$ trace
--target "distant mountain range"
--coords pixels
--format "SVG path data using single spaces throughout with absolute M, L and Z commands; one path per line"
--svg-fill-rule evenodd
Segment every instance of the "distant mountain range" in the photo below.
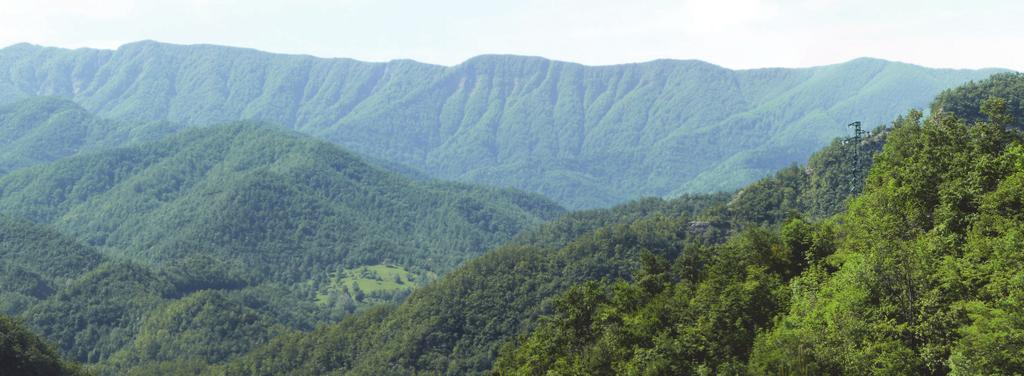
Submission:
M 114 51 L 68 50 L 19 45 L 0 50 L 0 374 L 76 374 L 84 362 L 88 372 L 105 375 L 460 374 L 745 373 L 768 374 L 800 369 L 830 375 L 876 369 L 888 374 L 1009 373 L 1021 367 L 1014 338 L 1021 338 L 1020 258 L 1024 177 L 1024 74 L 1000 74 L 947 91 L 944 87 L 993 72 L 938 70 L 868 59 L 820 68 L 731 71 L 696 61 L 667 61 L 593 68 L 527 57 L 483 56 L 451 68 L 404 61 L 377 63 L 271 54 L 234 48 L 141 42 Z M 888 119 L 890 125 L 855 142 L 836 138 L 801 165 L 791 164 L 857 119 L 871 126 Z M 680 197 L 639 199 L 609 208 L 571 212 L 537 193 L 440 180 L 436 177 L 522 188 L 547 194 L 574 208 L 602 206 L 643 195 Z M 732 192 L 690 195 L 692 191 L 727 189 L 776 169 L 773 174 Z M 937 95 L 929 116 L 904 106 L 926 107 L 925 91 Z
M 933 104 L 945 114 L 927 118 L 913 110 L 857 143 L 837 140 L 811 157 L 807 165 L 788 167 L 731 195 L 689 195 L 669 200 L 639 200 L 613 208 L 570 213 L 485 254 L 410 295 L 402 304 L 349 318 L 307 333 L 285 334 L 222 366 L 210 367 L 204 375 L 274 375 L 319 374 L 369 375 L 714 374 L 860 374 L 869 369 L 887 374 L 1012 374 L 1024 366 L 1019 339 L 1024 331 L 1021 249 L 1024 245 L 1024 134 L 1014 129 L 1024 114 L 1024 74 L 1007 74 L 942 93 Z M 957 118 L 975 116 L 982 107 L 984 121 L 968 125 Z
M 103 118 L 146 125 L 158 120 L 191 127 L 251 118 L 271 122 L 332 141 L 367 156 L 416 168 L 433 177 L 523 189 L 543 194 L 570 208 L 603 207 L 642 196 L 670 196 L 685 192 L 732 190 L 790 164 L 803 161 L 833 138 L 847 133 L 846 124 L 858 119 L 871 128 L 912 107 L 923 108 L 943 89 L 986 77 L 1000 70 L 959 70 L 935 69 L 874 59 L 859 59 L 841 64 L 814 68 L 730 70 L 700 61 L 661 60 L 644 63 L 609 66 L 588 66 L 533 57 L 494 55 L 480 56 L 451 67 L 400 60 L 382 63 L 266 53 L 254 50 L 206 45 L 183 46 L 146 41 L 128 44 L 116 50 L 63 49 L 21 44 L 0 49 L 0 104 L 34 96 L 54 96 L 69 99 Z

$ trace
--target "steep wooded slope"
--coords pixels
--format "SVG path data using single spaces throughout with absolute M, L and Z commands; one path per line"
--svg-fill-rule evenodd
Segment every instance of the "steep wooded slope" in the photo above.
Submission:
M 630 280 L 647 255 L 688 260 L 691 266 L 710 261 L 722 242 L 743 229 L 760 226 L 776 226 L 804 210 L 824 218 L 844 209 L 846 199 L 860 190 L 862 181 L 834 178 L 858 169 L 854 147 L 861 147 L 862 170 L 852 174 L 863 177 L 870 166 L 871 156 L 878 151 L 886 133 L 881 131 L 861 144 L 837 142 L 813 156 L 808 169 L 791 167 L 751 185 L 736 194 L 685 196 L 671 200 L 645 199 L 612 208 L 571 213 L 546 224 L 474 260 L 416 292 L 399 305 L 362 313 L 309 333 L 294 333 L 282 336 L 220 368 L 208 369 L 209 374 L 320 374 L 340 372 L 353 375 L 410 374 L 488 374 L 499 351 L 544 322 L 539 318 L 554 311 L 559 297 L 576 284 L 586 281 Z
M 114 51 L 53 49 L 21 44 L 0 50 L 0 101 L 45 94 L 68 98 L 101 116 L 132 121 L 167 120 L 177 124 L 200 125 L 243 119 L 267 120 L 338 143 L 362 154 L 411 166 L 435 177 L 523 189 L 544 194 L 571 208 L 607 206 L 642 196 L 736 189 L 791 163 L 800 162 L 846 130 L 844 124 L 857 119 L 870 126 L 879 125 L 911 107 L 924 107 L 937 92 L 966 81 L 983 78 L 995 71 L 938 70 L 880 60 L 860 59 L 837 65 L 803 69 L 764 69 L 733 71 L 699 61 L 658 60 L 646 63 L 594 67 L 522 56 L 479 56 L 451 68 L 402 60 L 380 63 L 264 53 L 252 50 L 203 45 L 184 46 L 139 41 Z
M 404 295 L 409 289 L 562 212 L 556 204 L 535 194 L 408 177 L 376 167 L 333 144 L 264 124 L 240 123 L 189 130 L 159 141 L 67 158 L 51 163 L 16 170 L 0 178 L 0 305 L 4 313 L 17 315 L 75 360 L 102 364 L 105 373 L 120 374 L 139 367 L 200 367 L 228 359 L 288 330 L 311 330 L 313 324 Z M 350 291 L 335 282 L 344 271 L 382 265 L 405 274 L 397 291 L 373 291 L 370 286 L 382 276 L 364 272 Z M 180 340 L 173 343 L 163 340 L 167 332 Z M 363 282 L 365 293 L 354 287 Z
M 53 161 L 80 153 L 105 150 L 132 143 L 156 140 L 182 128 L 162 121 L 124 123 L 97 117 L 69 100 L 50 97 L 31 97 L 0 106 L 0 176 L 15 169 Z
M 67 361 L 50 345 L 34 334 L 22 324 L 6 316 L 0 316 L 0 373 L 7 375 L 41 376 L 58 375 L 88 375 L 77 364 Z
M 561 207 L 532 194 L 451 183 L 414 180 L 375 167 L 334 145 L 267 126 L 243 123 L 188 131 L 164 141 L 71 158 L 56 163 L 19 170 L 0 178 L 0 213 L 49 224 L 94 246 L 111 248 L 137 260 L 157 263 L 201 253 L 229 260 L 239 260 L 270 279 L 295 282 L 306 279 L 314 266 L 322 270 L 388 262 L 440 273 L 527 228 L 560 213 Z

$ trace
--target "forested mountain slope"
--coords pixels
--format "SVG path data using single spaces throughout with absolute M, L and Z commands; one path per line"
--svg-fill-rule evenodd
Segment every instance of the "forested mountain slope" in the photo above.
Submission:
M 557 311 L 525 339 L 503 351 L 494 373 L 505 375 L 565 374 L 629 374 L 641 371 L 659 374 L 1018 374 L 1024 365 L 1021 349 L 1024 332 L 1021 259 L 1024 200 L 1024 142 L 1005 99 L 994 97 L 978 101 L 983 120 L 967 123 L 950 111 L 925 119 L 912 115 L 896 123 L 866 180 L 864 190 L 845 211 L 825 222 L 810 222 L 795 217 L 779 228 L 746 230 L 712 251 L 674 258 L 650 258 L 630 281 L 587 283 L 573 287 L 557 301 Z M 963 104 L 955 95 L 973 92 L 956 90 L 941 99 Z M 1021 82 L 1000 77 L 995 82 Z
M 521 56 L 479 56 L 451 68 L 403 60 L 381 63 L 272 54 L 250 50 L 206 45 L 184 46 L 139 41 L 114 50 L 67 50 L 20 44 L 0 50 L 0 103 L 37 95 L 64 97 L 103 117 L 131 121 L 166 120 L 176 124 L 203 125 L 241 119 L 266 120 L 335 142 L 362 154 L 411 166 L 435 177 L 523 189 L 544 194 L 571 208 L 607 206 L 638 197 L 734 189 L 796 161 L 800 162 L 835 137 L 846 133 L 846 123 L 858 119 L 870 126 L 882 124 L 908 108 L 923 107 L 941 90 L 996 71 L 939 70 L 879 60 L 860 59 L 837 65 L 802 69 L 762 69 L 733 71 L 699 61 L 658 60 L 646 63 L 595 67 Z
M 93 249 L 83 245 L 49 228 L 0 215 L 0 314 L 18 314 L 33 304 L 54 294 L 56 290 L 68 284 L 74 279 L 102 263 L 107 258 Z
M 389 262 L 440 273 L 527 228 L 556 215 L 562 210 L 550 201 L 530 194 L 432 181 L 416 181 L 380 169 L 331 144 L 260 124 L 234 124 L 185 132 L 164 141 L 71 158 L 47 165 L 19 170 L 0 178 L 0 211 L 8 215 L 48 223 L 95 246 L 115 249 L 136 260 L 163 262 L 194 254 L 204 254 L 239 261 L 268 278 L 292 282 L 305 279 L 314 266 L 325 270 Z
M 806 168 L 791 167 L 751 185 L 735 194 L 685 196 L 670 200 L 646 199 L 607 209 L 571 213 L 520 236 L 508 244 L 470 262 L 437 281 L 417 291 L 401 304 L 349 317 L 342 322 L 307 333 L 286 334 L 223 367 L 206 370 L 211 374 L 322 374 L 342 371 L 357 375 L 404 374 L 487 374 L 500 350 L 541 323 L 540 317 L 555 310 L 556 298 L 581 281 L 629 279 L 648 253 L 667 258 L 701 257 L 689 260 L 699 264 L 718 248 L 712 248 L 740 229 L 761 226 L 776 226 L 802 211 L 816 218 L 828 217 L 844 209 L 847 198 L 859 192 L 874 153 L 880 150 L 887 133 L 880 131 L 858 143 L 836 142 L 813 156 Z
M 331 308 L 319 306 L 311 299 L 296 296 L 294 290 L 273 284 L 256 285 L 250 277 L 223 261 L 203 256 L 195 256 L 172 262 L 160 268 L 147 267 L 143 264 L 114 260 L 47 227 L 16 220 L 5 219 L 0 222 L 0 256 L 3 260 L 0 278 L 0 300 L 4 315 L 13 315 L 23 320 L 36 332 L 57 344 L 60 351 L 75 360 L 92 364 L 100 362 L 108 369 L 123 369 L 130 365 L 173 360 L 180 363 L 206 365 L 243 352 L 288 329 L 311 329 L 315 322 L 325 319 Z M 16 346 L 11 351 L 39 352 L 16 343 L 1 343 L 7 340 L 22 341 L 15 332 L 12 337 L 0 339 L 0 348 L 9 345 Z M 21 360 L 6 358 L 3 366 L 17 366 Z M 0 322 L 0 329 L 7 330 L 6 322 Z M 25 331 L 18 326 L 10 330 Z
M 1023 192 L 1018 177 L 1024 173 L 1024 146 L 1004 100 L 983 100 L 985 121 L 965 123 L 952 112 L 928 117 L 914 110 L 858 143 L 836 142 L 813 157 L 807 168 L 788 168 L 729 197 L 685 197 L 672 201 L 648 200 L 613 209 L 572 214 L 470 263 L 416 293 L 400 305 L 355 316 L 313 332 L 284 335 L 244 357 L 206 371 L 210 374 L 488 374 L 710 374 L 859 374 L 867 370 L 880 374 L 1012 373 L 1021 368 L 1020 233 Z
M 132 143 L 155 140 L 177 131 L 180 127 L 161 121 L 124 123 L 96 117 L 70 100 L 47 97 L 31 97 L 0 106 L 0 175 L 19 168 L 52 161 L 80 153 L 110 149 Z
M 366 307 L 403 297 L 409 290 L 498 244 L 563 212 L 559 206 L 535 194 L 408 177 L 376 167 L 335 145 L 264 124 L 240 123 L 187 130 L 160 141 L 77 156 L 14 171 L 0 178 L 0 310 L 20 317 L 74 360 L 101 365 L 103 373 L 117 374 L 167 369 L 199 368 L 229 359 L 285 332 L 312 329 L 314 325 Z
M 156 277 L 152 271 L 137 265 L 110 262 L 110 258 L 49 227 L 6 217 L 0 217 L 0 300 L 4 315 L 18 315 L 42 335 L 58 344 L 60 350 L 74 359 L 83 361 L 98 360 L 126 341 L 144 312 L 160 301 L 170 284 Z M 3 322 L 13 331 L 25 330 L 11 322 Z M 44 351 L 49 347 L 40 347 L 39 350 L 23 349 L 27 351 Z
M 1024 130 L 1024 73 L 1014 72 L 1007 72 L 994 75 L 988 79 L 978 82 L 973 82 L 943 91 L 931 105 L 932 112 L 950 112 L 956 114 L 966 121 L 980 121 L 987 120 L 988 116 L 983 111 L 983 103 L 990 98 L 999 98 L 1005 101 L 1007 115 L 1011 117 L 1003 120 L 1007 125 L 1020 130 Z
M 225 366 L 207 370 L 208 374 L 256 375 L 345 373 L 363 375 L 454 374 L 483 374 L 489 369 L 498 350 L 511 339 L 526 332 L 535 325 L 538 317 L 551 309 L 550 300 L 578 281 L 627 275 L 634 267 L 636 257 L 646 248 L 654 252 L 670 252 L 694 239 L 684 230 L 693 213 L 723 202 L 726 196 L 681 198 L 668 202 L 654 199 L 631 203 L 620 207 L 569 215 L 546 225 L 526 238 L 498 248 L 417 291 L 398 306 L 383 307 L 348 317 L 339 323 L 323 327 L 309 333 L 296 333 L 282 336 Z
M 63 375 L 88 375 L 80 367 L 72 362 L 64 360 L 58 352 L 42 339 L 38 337 L 23 325 L 8 317 L 0 315 L 0 374 L 9 375 L 40 376 Z
M 499 360 L 498 374 L 620 374 L 640 370 L 674 374 L 733 373 L 859 374 L 869 369 L 874 374 L 1014 374 L 1020 367 L 1019 256 L 1020 175 L 1022 171 L 1020 135 L 1005 132 L 995 123 L 977 123 L 969 127 L 949 116 L 924 122 L 904 122 L 895 129 L 869 178 L 867 190 L 848 211 L 830 221 L 814 224 L 795 218 L 778 230 L 746 230 L 715 251 L 673 261 L 653 259 L 630 282 L 590 283 L 574 287 L 557 302 L 559 312 Z

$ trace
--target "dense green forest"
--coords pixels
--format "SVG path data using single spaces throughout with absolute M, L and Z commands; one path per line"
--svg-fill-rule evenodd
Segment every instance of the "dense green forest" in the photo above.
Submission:
M 160 263 L 198 254 L 242 262 L 245 269 L 265 279 L 292 282 L 307 280 L 314 267 L 325 269 L 391 263 L 440 273 L 531 226 L 558 215 L 562 208 L 538 196 L 505 190 L 474 187 L 460 184 L 413 180 L 382 170 L 331 144 L 267 126 L 245 123 L 189 131 L 159 142 L 81 156 L 38 167 L 19 170 L 0 178 L 0 212 L 50 225 L 89 244 L 132 259 Z
M 189 257 L 161 268 L 152 268 L 136 263 L 115 260 L 46 226 L 0 216 L 0 303 L 1 315 L 16 315 L 40 334 L 55 342 L 60 350 L 73 359 L 91 363 L 104 361 L 117 367 L 169 356 L 215 360 L 244 351 L 258 344 L 253 340 L 261 336 L 270 337 L 287 328 L 311 329 L 315 322 L 324 320 L 331 310 L 314 304 L 313 300 L 294 297 L 294 292 L 279 285 L 268 284 L 246 287 L 249 282 L 222 261 L 204 256 Z M 28 358 L 45 357 L 45 349 L 25 341 L 21 324 L 10 324 L 5 321 L 0 336 L 10 335 L 16 346 L 11 352 L 29 351 Z M 160 344 L 169 348 L 148 346 L 144 352 L 138 346 L 152 342 L 153 333 L 160 333 Z M 185 344 L 175 348 L 167 339 L 171 333 Z M 4 362 L 2 366 L 20 364 Z
M 240 123 L 184 131 L 161 141 L 81 155 L 14 171 L 0 179 L 0 278 L 0 307 L 3 313 L 19 317 L 73 359 L 91 364 L 102 363 L 103 373 L 125 373 L 141 367 L 179 367 L 182 359 L 195 368 L 226 360 L 283 333 L 307 329 L 377 304 L 395 301 L 466 260 L 562 213 L 561 207 L 535 194 L 409 177 L 372 165 L 332 144 L 264 124 Z
M 182 128 L 163 121 L 136 123 L 120 122 L 103 119 L 96 116 L 69 100 L 47 97 L 32 97 L 0 106 L 0 175 L 19 168 L 50 162 L 77 154 L 110 149 L 128 144 L 156 140 L 177 131 Z
M 576 285 L 556 300 L 556 314 L 547 317 L 531 334 L 503 351 L 497 362 L 497 374 L 987 374 L 1018 374 L 1024 367 L 1022 311 L 1022 240 L 1024 197 L 1024 146 L 1004 100 L 989 96 L 980 105 L 985 121 L 967 123 L 948 111 L 922 121 L 916 114 L 896 122 L 866 181 L 863 193 L 842 213 L 822 221 L 809 221 L 796 215 L 778 227 L 744 229 L 720 246 L 697 248 L 680 256 L 647 255 L 631 280 L 609 280 Z
M 87 375 L 79 365 L 64 359 L 52 346 L 38 337 L 22 324 L 8 317 L 0 315 L 0 374 L 7 375 L 41 376 L 62 375 Z
M 672 200 L 646 199 L 609 209 L 571 213 L 525 234 L 415 292 L 399 306 L 381 308 L 314 331 L 283 336 L 244 357 L 207 371 L 212 374 L 323 374 L 341 371 L 353 374 L 484 374 L 490 371 L 497 354 L 519 336 L 528 334 L 557 304 L 557 298 L 579 281 L 627 278 L 641 265 L 640 258 L 649 253 L 668 258 L 696 252 L 706 245 L 721 243 L 739 228 L 780 223 L 795 213 L 808 212 L 808 218 L 826 218 L 844 209 L 847 199 L 860 191 L 865 176 L 875 152 L 879 151 L 888 132 L 881 128 L 858 143 L 837 141 L 813 156 L 806 168 L 790 167 L 735 194 L 685 196 Z
M 860 59 L 837 65 L 802 69 L 730 70 L 703 62 L 666 60 L 611 66 L 589 66 L 521 56 L 480 56 L 448 68 L 405 60 L 377 63 L 264 53 L 252 50 L 205 45 L 180 46 L 148 41 L 128 44 L 116 50 L 68 50 L 19 44 L 0 51 L 0 103 L 41 95 L 70 99 L 101 117 L 133 122 L 168 121 L 177 124 L 202 126 L 245 119 L 267 121 L 335 142 L 360 154 L 417 168 L 436 178 L 522 189 L 542 194 L 571 209 L 606 207 L 640 197 L 734 190 L 790 164 L 801 162 L 847 130 L 841 126 L 857 118 L 870 127 L 885 123 L 908 108 L 923 108 L 940 91 L 970 80 L 984 78 L 996 71 L 939 70 L 880 60 Z
M 1020 372 L 1019 256 L 1024 158 L 1020 134 L 1012 130 L 1005 100 L 984 100 L 985 121 L 967 123 L 949 111 L 929 117 L 913 110 L 859 142 L 838 141 L 815 155 L 805 168 L 788 168 L 733 195 L 689 196 L 673 200 L 644 200 L 615 208 L 570 214 L 526 234 L 410 295 L 401 305 L 381 307 L 313 331 L 280 336 L 243 357 L 204 371 L 210 374 L 484 374 L 701 374 L 786 373 L 963 374 Z
M 1006 73 L 941 92 L 927 114 L 913 109 L 860 137 L 835 139 L 801 165 L 789 164 L 766 177 L 730 193 L 695 194 L 677 183 L 674 198 L 643 198 L 608 208 L 569 212 L 542 196 L 513 190 L 438 181 L 389 160 L 369 160 L 307 134 L 253 121 L 196 127 L 167 114 L 141 126 L 109 107 L 96 117 L 74 103 L 54 98 L 29 98 L 0 109 L 1 164 L 0 183 L 0 374 L 222 375 L 601 374 L 1016 374 L 1024 372 L 1024 268 L 1024 137 L 1021 133 L 1023 75 Z M 74 54 L 91 54 L 75 78 L 108 77 L 117 51 L 76 50 Z M 46 90 L 90 86 L 36 74 Z M 33 58 L 70 58 L 71 52 L 47 48 Z M 0 89 L 16 98 L 32 86 L 25 83 Z M 17 45 L 0 54 L 27 53 L 35 49 Z M 795 74 L 813 71 L 765 71 L 761 74 Z M 472 64 L 440 70 L 442 77 Z M 269 56 L 252 51 L 228 50 L 260 57 Z M 308 57 L 275 57 L 315 63 Z M 184 47 L 141 44 L 152 49 Z
M 999 98 L 1005 101 L 1006 112 L 1009 117 L 1001 120 L 1005 125 L 1024 131 L 1024 82 L 1023 73 L 1014 72 L 996 74 L 985 80 L 977 82 L 973 81 L 961 86 L 944 90 L 931 105 L 931 111 L 935 113 L 942 112 L 952 112 L 968 122 L 988 120 L 988 116 L 984 112 L 982 105 L 984 101 L 990 98 Z

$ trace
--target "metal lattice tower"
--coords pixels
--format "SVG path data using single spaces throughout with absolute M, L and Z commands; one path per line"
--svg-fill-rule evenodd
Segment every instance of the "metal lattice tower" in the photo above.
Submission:
M 859 174 L 861 170 L 861 142 L 863 138 L 868 132 L 862 129 L 860 121 L 854 121 L 846 126 L 854 128 L 854 135 L 846 140 L 852 144 L 854 149 L 855 158 L 854 163 L 854 173 L 850 176 L 851 180 L 850 188 L 852 193 L 855 193 Z
M 853 143 L 856 157 L 855 162 L 859 170 L 860 158 L 860 144 L 862 139 L 868 132 L 862 129 L 860 121 L 856 121 L 847 125 L 854 128 L 854 136 L 848 140 Z

